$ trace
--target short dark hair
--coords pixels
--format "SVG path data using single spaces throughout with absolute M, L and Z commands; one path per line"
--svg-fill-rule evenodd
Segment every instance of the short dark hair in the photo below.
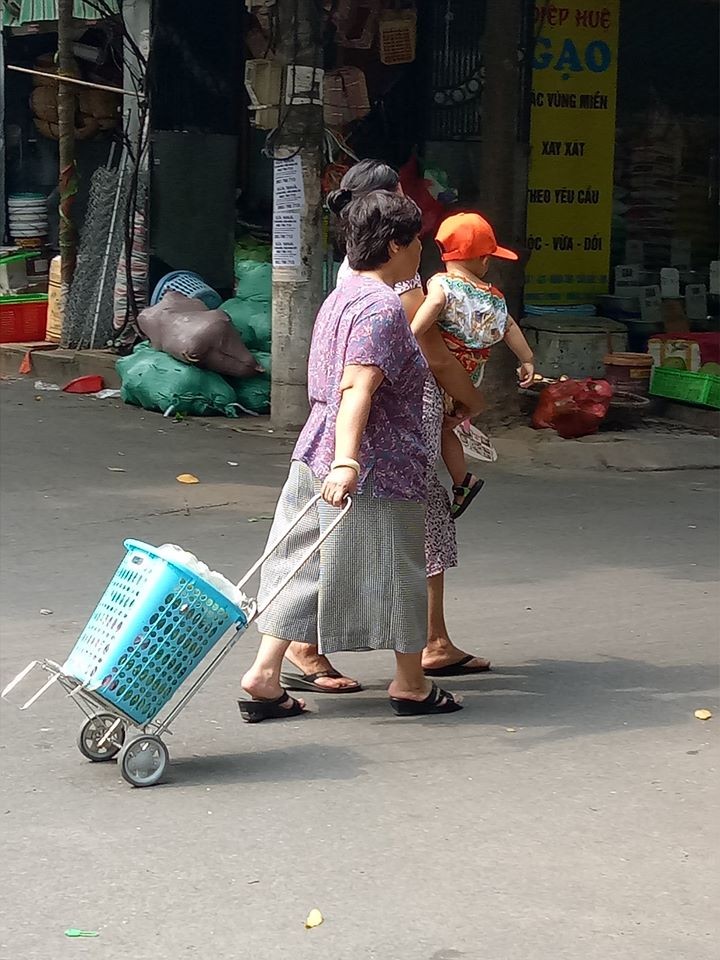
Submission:
M 341 181 L 340 188 L 331 192 L 327 198 L 327 207 L 338 217 L 352 201 L 373 191 L 382 190 L 396 193 L 400 180 L 398 173 L 386 163 L 371 159 L 366 159 L 358 162 L 346 172 Z
M 346 210 L 346 239 L 348 262 L 353 270 L 362 271 L 375 269 L 390 261 L 389 245 L 392 240 L 401 246 L 407 246 L 419 235 L 421 228 L 421 213 L 416 204 L 406 197 L 386 191 L 375 191 L 352 202 Z

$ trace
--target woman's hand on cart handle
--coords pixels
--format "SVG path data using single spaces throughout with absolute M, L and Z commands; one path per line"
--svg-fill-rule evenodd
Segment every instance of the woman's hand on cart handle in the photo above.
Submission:
M 337 508 L 343 507 L 348 496 L 354 494 L 358 485 L 358 472 L 352 467 L 342 467 L 333 468 L 325 479 L 321 489 L 321 495 L 324 501 Z

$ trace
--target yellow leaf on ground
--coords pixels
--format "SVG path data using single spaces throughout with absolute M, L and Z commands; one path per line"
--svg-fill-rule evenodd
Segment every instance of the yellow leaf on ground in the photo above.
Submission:
M 176 479 L 179 483 L 186 484 L 196 484 L 200 482 L 198 478 L 191 474 L 182 474 L 176 477 Z
M 305 922 L 305 929 L 311 929 L 320 926 L 324 921 L 323 915 L 321 913 L 317 908 L 310 911 L 310 912 Z
M 709 720 L 712 716 L 711 711 L 706 709 L 699 709 L 694 712 L 695 719 L 704 720 Z

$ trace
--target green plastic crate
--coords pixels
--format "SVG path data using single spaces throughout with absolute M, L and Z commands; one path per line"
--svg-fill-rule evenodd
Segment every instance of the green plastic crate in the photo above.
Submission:
M 720 377 L 713 375 L 655 366 L 653 370 L 650 388 L 651 395 L 714 408 L 720 410 Z

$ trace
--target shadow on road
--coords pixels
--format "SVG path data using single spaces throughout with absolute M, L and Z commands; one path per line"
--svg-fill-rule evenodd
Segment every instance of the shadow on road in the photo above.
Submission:
M 159 789 L 183 788 L 195 785 L 299 781 L 303 782 L 321 780 L 339 781 L 356 779 L 364 774 L 361 757 L 350 749 L 330 746 L 326 743 L 300 744 L 289 748 L 261 749 L 254 753 L 248 752 L 228 753 L 175 759 L 170 766 L 167 782 Z
M 677 723 L 679 714 L 689 716 L 709 698 L 714 702 L 717 698 L 717 668 L 710 663 L 674 664 L 663 666 L 645 661 L 615 657 L 597 661 L 539 659 L 513 668 L 498 667 L 493 673 L 471 678 L 446 678 L 441 685 L 463 696 L 465 709 L 459 713 L 440 718 L 415 718 L 401 721 L 391 716 L 380 690 L 371 698 L 328 698 L 322 705 L 323 719 L 354 719 L 397 728 L 407 725 L 437 728 L 502 727 L 535 734 L 530 740 L 522 739 L 523 747 L 530 748 L 544 743 L 614 732 L 670 726 Z

